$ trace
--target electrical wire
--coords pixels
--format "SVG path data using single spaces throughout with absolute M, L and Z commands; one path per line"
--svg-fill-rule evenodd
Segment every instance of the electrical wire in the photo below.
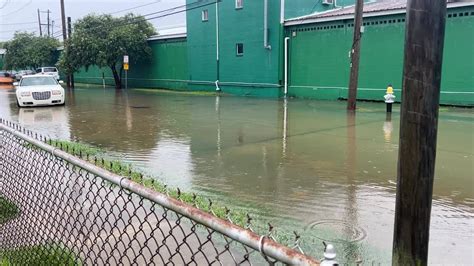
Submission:
M 26 31 L 36 29 L 36 27 L 32 28 L 20 29 L 16 29 L 10 30 L 0 31 L 0 33 L 13 32 L 22 31 Z
M 122 12 L 131 10 L 147 6 L 159 3 L 161 2 L 161 0 L 157 0 L 155 1 L 150 3 L 144 4 L 129 8 L 121 10 L 120 10 L 110 13 L 107 14 L 116 14 Z
M 26 4 L 22 6 L 18 9 L 9 13 L 1 15 L 3 16 L 1 17 L 6 17 L 12 14 L 14 14 L 22 10 L 28 6 L 32 3 L 32 0 L 30 0 L 30 1 L 26 3 Z
M 5 0 L 5 1 L 2 5 L 1 7 L 0 5 L 0 9 L 2 9 L 7 6 L 10 2 L 10 0 Z
M 113 25 L 113 27 L 118 27 L 130 25 L 136 23 L 143 21 L 148 21 L 174 15 L 192 10 L 203 7 L 215 4 L 223 0 L 215 0 L 209 3 L 204 2 L 209 2 L 209 0 L 198 0 L 188 4 L 177 6 L 167 9 L 149 13 L 142 15 L 134 20 L 119 24 Z M 149 16 L 175 10 L 203 2 L 205 3 L 203 4 L 177 11 L 161 15 L 146 18 L 146 16 Z M 35 28 L 12 30 L 13 31 L 24 31 L 33 29 L 37 29 Z M 55 36 L 54 32 L 51 37 L 55 38 L 60 37 L 62 33 Z M 94 29 L 99 28 L 104 26 L 96 26 L 98 27 L 87 28 L 90 29 Z M 37 23 L 32 21 L 32 23 L 28 22 L 28 24 Z M 0 24 L 1 25 L 8 25 L 6 24 Z M 16 24 L 11 23 L 15 26 Z M 27 24 L 26 22 L 22 24 Z M 108 13 L 111 14 L 113 13 Z M 61 26 L 56 26 L 59 27 Z M 12 31 L 7 31 L 10 32 Z
M 168 11 L 176 10 L 176 9 L 184 7 L 193 5 L 197 3 L 205 2 L 209 2 L 208 0 L 202 1 L 204 0 L 199 0 L 189 4 L 178 6 L 164 10 L 159 11 L 146 14 L 142 15 L 134 20 L 126 22 L 113 25 L 112 27 L 118 27 L 125 26 L 143 21 L 147 21 L 161 18 L 173 15 L 203 7 L 216 4 L 217 3 L 223 1 L 221 0 L 215 0 L 209 3 L 204 4 L 181 10 L 169 13 L 148 18 L 144 18 L 144 17 L 161 13 Z M 98 27 L 94 27 L 88 28 L 88 30 L 101 28 L 105 26 L 96 26 Z
M 4 23 L 0 24 L 0 26 L 7 25 L 21 25 L 32 24 L 36 24 L 39 22 L 35 21 L 30 21 L 32 22 L 28 22 L 12 23 Z

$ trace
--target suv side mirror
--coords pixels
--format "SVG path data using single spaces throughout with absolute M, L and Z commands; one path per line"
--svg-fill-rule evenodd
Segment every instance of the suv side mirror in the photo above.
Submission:
M 19 84 L 19 82 L 13 82 L 13 86 L 18 86 Z
M 63 84 L 65 82 L 63 80 L 59 80 L 59 84 Z

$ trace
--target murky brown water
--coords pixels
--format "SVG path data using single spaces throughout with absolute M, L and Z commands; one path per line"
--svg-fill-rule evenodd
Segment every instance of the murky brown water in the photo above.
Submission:
M 391 118 L 385 116 L 383 103 L 359 103 L 359 110 L 356 117 L 347 116 L 344 103 L 338 102 L 295 100 L 275 100 L 235 97 L 194 96 L 178 94 L 140 91 L 117 92 L 112 89 L 95 88 L 78 88 L 68 95 L 66 107 L 51 107 L 20 109 L 16 108 L 14 90 L 0 89 L 0 116 L 20 123 L 28 128 L 42 132 L 56 138 L 70 139 L 101 146 L 113 156 L 132 162 L 171 186 L 199 192 L 224 202 L 230 206 L 247 209 L 264 220 L 270 220 L 280 228 L 298 228 L 305 231 L 304 249 L 313 248 L 310 254 L 321 254 L 323 240 L 336 243 L 341 261 L 361 259 L 367 263 L 374 261 L 385 264 L 390 262 L 392 241 L 399 123 L 398 105 Z M 439 126 L 438 148 L 431 228 L 430 263 L 473 264 L 474 236 L 474 110 L 441 107 Z

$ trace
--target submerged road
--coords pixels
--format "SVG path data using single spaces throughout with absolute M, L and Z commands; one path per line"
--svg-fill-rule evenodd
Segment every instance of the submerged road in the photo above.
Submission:
M 203 96 L 139 90 L 119 91 L 94 87 L 78 87 L 74 92 L 68 92 L 66 106 L 17 109 L 14 90 L 0 89 L 0 116 L 56 138 L 73 140 L 103 147 L 112 156 L 132 163 L 170 186 L 200 193 L 234 208 L 244 208 L 259 220 L 270 221 L 282 231 L 298 228 L 303 235 L 302 244 L 306 252 L 321 257 L 322 240 L 335 243 L 341 261 L 390 262 L 393 228 L 399 124 L 399 106 L 395 105 L 392 117 L 386 117 L 384 104 L 378 103 L 359 103 L 356 117 L 347 115 L 344 102 L 318 101 L 291 99 L 287 101 L 279 100 L 223 96 Z M 437 161 L 431 226 L 430 263 L 473 264 L 474 229 L 474 138 L 474 114 L 472 109 L 441 107 L 440 112 Z

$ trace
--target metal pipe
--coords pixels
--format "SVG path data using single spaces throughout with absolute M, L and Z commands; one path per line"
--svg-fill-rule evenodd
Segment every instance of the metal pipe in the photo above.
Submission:
M 220 91 L 221 90 L 219 86 L 220 73 L 220 64 L 219 45 L 219 14 L 218 5 L 219 1 L 216 1 L 215 11 L 216 13 L 215 20 L 216 18 L 216 74 L 215 89 L 216 91 Z
M 268 43 L 268 0 L 264 0 L 264 48 L 270 50 L 271 50 L 271 47 Z
M 285 0 L 280 0 L 280 23 L 283 24 L 285 20 Z
M 286 96 L 288 92 L 288 57 L 289 39 L 290 39 L 289 37 L 285 37 L 284 42 L 284 95 Z
M 292 265 L 319 265 L 318 261 L 297 251 L 282 245 L 264 236 L 261 236 L 251 231 L 238 226 L 220 218 L 156 191 L 148 188 L 125 177 L 116 175 L 61 150 L 4 125 L 4 120 L 0 118 L 0 129 L 20 138 L 41 149 L 50 153 L 54 156 L 83 169 L 112 183 L 175 212 L 216 231 L 230 238 L 281 262 Z

